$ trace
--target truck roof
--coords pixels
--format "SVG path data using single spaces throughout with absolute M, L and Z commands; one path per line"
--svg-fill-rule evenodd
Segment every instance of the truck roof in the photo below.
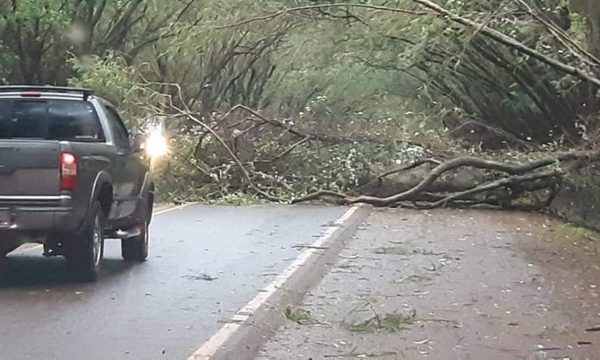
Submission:
M 37 96 L 41 96 L 42 93 L 47 94 L 61 94 L 73 96 L 80 96 L 85 102 L 93 94 L 93 90 L 85 88 L 69 87 L 47 86 L 18 85 L 17 85 L 10 85 L 6 86 L 0 86 L 0 96 L 6 95 L 9 96 L 33 97 Z

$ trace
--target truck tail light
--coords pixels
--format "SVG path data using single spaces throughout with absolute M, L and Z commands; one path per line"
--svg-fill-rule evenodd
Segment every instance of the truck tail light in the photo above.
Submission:
M 77 159 L 75 155 L 67 152 L 63 152 L 60 156 L 60 189 L 68 191 L 74 190 L 76 185 L 77 169 Z

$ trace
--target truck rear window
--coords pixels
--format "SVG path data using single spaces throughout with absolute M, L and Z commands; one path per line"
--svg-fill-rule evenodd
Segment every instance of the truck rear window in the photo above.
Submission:
M 0 99 L 0 139 L 35 139 L 92 142 L 104 141 L 105 139 L 97 114 L 92 104 L 86 101 L 74 100 L 30 99 Z

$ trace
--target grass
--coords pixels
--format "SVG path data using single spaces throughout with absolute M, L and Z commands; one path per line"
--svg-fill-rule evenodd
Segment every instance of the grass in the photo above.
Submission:
M 570 223 L 565 223 L 567 224 L 562 224 L 558 227 L 557 231 L 560 235 L 564 236 L 569 239 L 575 239 L 573 240 L 581 239 L 585 239 L 593 241 L 600 241 L 600 234 L 599 232 L 575 225 Z
M 354 332 L 365 332 L 369 333 L 380 332 L 396 333 L 407 329 L 409 325 L 413 324 L 415 320 L 415 313 L 407 314 L 409 315 L 392 313 L 387 313 L 382 316 L 377 314 L 372 318 L 362 323 L 353 326 L 349 329 Z
M 315 321 L 314 320 L 311 315 L 310 312 L 303 309 L 295 308 L 291 306 L 288 306 L 284 311 L 284 316 L 289 320 L 300 324 L 308 322 Z

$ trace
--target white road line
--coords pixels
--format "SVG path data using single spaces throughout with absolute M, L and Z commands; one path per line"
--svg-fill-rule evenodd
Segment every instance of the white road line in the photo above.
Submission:
M 155 216 L 164 214 L 170 212 L 178 210 L 196 204 L 194 203 L 188 203 L 186 204 L 180 205 L 167 208 L 168 209 L 159 210 L 155 211 L 153 215 Z
M 262 290 L 244 307 L 232 318 L 230 323 L 225 324 L 222 328 L 197 350 L 188 360 L 209 360 L 226 342 L 239 329 L 243 326 L 245 321 L 251 318 L 254 313 L 262 306 L 266 304 L 268 299 L 277 291 L 298 271 L 302 268 L 313 253 L 320 247 L 322 247 L 335 232 L 341 226 L 359 209 L 359 206 L 354 206 L 346 212 L 331 226 L 310 246 L 298 256 L 296 260 L 290 265 L 270 283 L 267 287 Z
M 194 203 L 189 203 L 185 204 L 171 207 L 161 210 L 155 211 L 152 216 L 156 216 L 160 215 L 174 211 L 185 208 L 189 206 L 194 205 Z M 42 244 L 37 244 L 32 246 L 27 246 L 24 248 L 17 251 L 21 253 L 26 253 L 34 250 L 38 250 L 44 247 L 43 246 Z

